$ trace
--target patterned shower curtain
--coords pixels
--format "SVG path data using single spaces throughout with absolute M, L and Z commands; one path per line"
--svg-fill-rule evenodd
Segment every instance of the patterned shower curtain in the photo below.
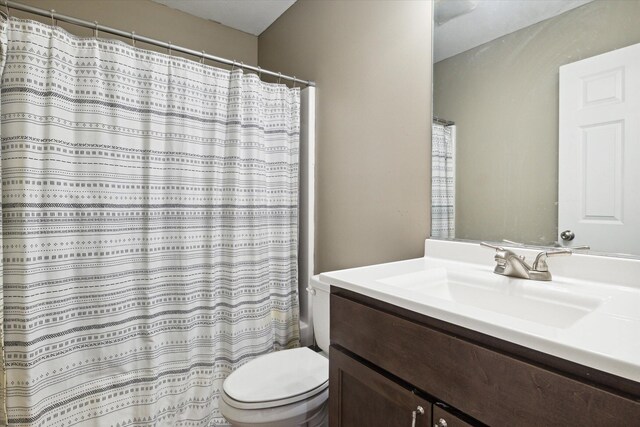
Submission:
M 299 90 L 261 82 L 258 77 L 131 47 L 119 41 L 78 38 L 60 29 L 32 21 L 12 19 L 2 22 L 1 145 L 4 344 L 7 413 L 10 426 L 211 426 L 225 423 L 216 408 L 223 380 L 232 370 L 256 356 L 298 344 L 297 241 Z
M 442 238 L 455 238 L 455 125 L 446 126 L 438 123 L 432 123 L 432 198 L 431 219 L 432 225 L 431 236 Z

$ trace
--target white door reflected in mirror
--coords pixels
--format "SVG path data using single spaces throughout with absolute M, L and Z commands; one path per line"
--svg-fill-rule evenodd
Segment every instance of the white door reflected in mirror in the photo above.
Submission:
M 594 251 L 640 254 L 640 43 L 560 67 L 559 128 L 559 192 L 558 229 L 560 233 L 569 229 L 575 237 L 570 240 L 565 239 L 560 235 L 558 241 L 564 246 L 590 245 Z

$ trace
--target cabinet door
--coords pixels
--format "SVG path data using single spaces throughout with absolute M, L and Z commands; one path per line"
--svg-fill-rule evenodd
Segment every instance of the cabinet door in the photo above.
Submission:
M 329 420 L 332 427 L 413 427 L 428 427 L 431 422 L 431 403 L 421 398 L 402 385 L 348 356 L 332 346 L 330 352 L 330 390 L 329 394 L 330 408 Z
M 434 427 L 472 427 L 472 425 L 466 422 L 449 412 L 445 409 L 439 406 L 435 405 L 433 407 L 433 421 Z

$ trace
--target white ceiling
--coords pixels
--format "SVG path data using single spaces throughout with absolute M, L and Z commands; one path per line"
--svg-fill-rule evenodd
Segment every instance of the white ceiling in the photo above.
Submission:
M 153 0 L 153 1 L 202 18 L 211 20 L 236 29 L 258 36 L 291 6 L 297 0 Z
M 585 4 L 594 0 L 483 0 L 436 0 L 436 19 L 443 23 L 435 25 L 434 36 L 434 63 L 488 42 Z

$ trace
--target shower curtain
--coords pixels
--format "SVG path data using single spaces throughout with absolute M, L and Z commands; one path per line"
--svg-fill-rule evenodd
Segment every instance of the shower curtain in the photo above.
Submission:
M 433 122 L 432 127 L 432 186 L 431 221 L 432 225 L 431 236 L 443 238 L 455 238 L 455 125 L 445 125 Z
M 0 27 L 2 49 L 1 134 L 4 362 L 6 369 L 6 410 L 10 426 L 211 426 L 225 423 L 216 409 L 223 380 L 234 368 L 261 354 L 298 345 L 297 244 L 299 89 L 261 82 L 258 77 L 131 47 L 116 40 L 78 38 L 57 27 L 11 18 Z

